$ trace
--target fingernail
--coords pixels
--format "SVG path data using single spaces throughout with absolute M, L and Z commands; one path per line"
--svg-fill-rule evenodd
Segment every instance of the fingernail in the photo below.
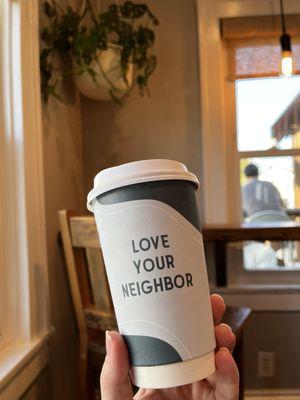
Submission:
M 214 293 L 210 296 L 213 297 L 217 297 L 222 301 L 225 306 L 226 306 L 225 303 L 224 298 L 220 295 L 216 293 Z
M 107 331 L 105 332 L 106 342 L 106 351 L 108 356 L 110 355 L 112 343 L 112 339 L 111 335 L 109 331 Z
M 230 353 L 230 350 L 226 347 L 220 347 L 219 350 L 223 350 L 229 353 Z
M 231 333 L 232 331 L 232 330 L 231 326 L 225 323 L 221 323 L 220 325 L 224 326 L 230 329 Z

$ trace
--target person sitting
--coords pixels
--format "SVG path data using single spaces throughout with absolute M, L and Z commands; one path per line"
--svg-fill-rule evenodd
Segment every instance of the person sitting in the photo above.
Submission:
M 248 223 L 260 223 L 280 221 L 288 221 L 289 218 L 284 209 L 282 200 L 278 190 L 271 182 L 263 181 L 259 180 L 259 172 L 258 167 L 254 164 L 248 164 L 244 170 L 244 173 L 247 179 L 247 183 L 242 188 L 242 201 L 244 214 Z M 244 246 L 244 265 L 246 269 L 253 268 L 273 268 L 279 266 L 284 266 L 285 262 L 282 258 L 277 256 L 277 251 L 284 246 L 283 242 L 272 242 L 271 245 L 254 241 L 249 241 Z
M 273 211 L 274 216 L 273 220 L 277 220 L 276 215 L 278 215 L 278 220 L 282 220 L 281 215 L 286 216 L 284 209 L 282 200 L 278 190 L 271 182 L 263 181 L 259 180 L 259 172 L 258 167 L 254 164 L 248 164 L 244 170 L 244 173 L 247 179 L 247 183 L 242 187 L 242 200 L 244 215 L 250 219 L 254 214 L 265 211 Z

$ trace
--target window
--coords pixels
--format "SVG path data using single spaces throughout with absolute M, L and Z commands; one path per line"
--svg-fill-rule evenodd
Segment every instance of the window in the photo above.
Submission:
M 239 152 L 259 151 L 268 150 L 274 148 L 279 150 L 300 148 L 299 138 L 300 134 L 300 76 L 295 76 L 290 78 L 285 79 L 277 77 L 271 78 L 247 79 L 237 80 L 235 84 L 236 100 L 237 142 L 237 147 Z
M 300 77 L 294 77 L 290 79 L 274 78 L 262 78 L 254 80 L 242 80 L 236 82 L 237 136 L 237 146 L 240 163 L 240 173 L 242 196 L 242 208 L 247 221 L 254 223 L 268 221 L 287 221 L 291 219 L 298 219 L 300 214 L 299 189 L 300 185 L 299 166 L 299 138 L 300 128 L 298 116 L 300 112 L 299 104 L 300 82 Z M 251 242 L 244 245 L 244 264 L 246 268 L 260 267 L 299 268 L 300 264 L 299 244 L 290 242 L 274 243 L 267 242 L 263 243 Z M 269 184 L 275 196 L 280 199 L 276 204 L 272 198 L 266 198 L 264 204 L 261 203 L 262 191 L 256 193 L 257 205 L 260 209 L 254 209 L 252 205 L 251 215 L 246 216 L 248 210 L 244 209 L 250 205 L 250 199 L 245 198 L 249 185 L 243 169 L 250 164 L 255 164 L 259 170 L 259 179 L 262 189 L 265 181 Z M 269 190 L 267 196 L 273 195 Z M 267 156 L 270 151 L 273 156 Z M 285 150 L 283 156 L 281 150 Z M 256 190 L 260 187 L 256 184 Z
M 271 37 L 263 37 L 262 32 L 252 31 L 251 37 L 242 38 L 244 32 L 243 23 L 246 19 L 242 19 L 239 29 L 235 20 L 233 34 L 230 27 L 232 20 L 222 22 L 225 27 L 224 40 L 227 46 L 229 79 L 233 82 L 235 101 L 235 124 L 236 129 L 235 150 L 236 166 L 239 170 L 241 189 L 241 212 L 245 221 L 251 224 L 257 224 L 273 221 L 288 221 L 293 217 L 292 212 L 297 215 L 300 205 L 298 198 L 298 189 L 300 184 L 297 159 L 300 155 L 299 142 L 299 135 L 300 127 L 298 123 L 300 87 L 300 77 L 296 76 L 286 79 L 278 76 L 280 61 L 280 45 Z M 266 242 L 246 242 L 243 247 L 243 259 L 244 267 L 248 269 L 257 268 L 300 268 L 300 255 L 298 251 L 298 245 L 290 242 L 273 243 Z M 293 39 L 294 64 L 296 71 L 300 69 L 300 48 L 296 35 Z M 247 21 L 255 27 L 256 18 L 248 18 Z M 239 39 L 235 39 L 236 34 Z
M 8 397 L 17 374 L 22 369 L 29 368 L 32 374 L 22 375 L 22 381 L 14 388 L 15 397 L 9 399 L 19 398 L 45 364 L 46 357 L 40 359 L 38 363 L 34 360 L 50 332 L 48 304 L 47 261 L 44 213 L 43 186 L 41 112 L 39 82 L 39 40 L 38 19 L 39 1 L 1 0 L 0 5 L 0 176 L 0 338 L 0 397 Z
M 239 175 L 239 158 L 235 159 L 236 139 L 235 100 L 235 80 L 243 78 L 278 76 L 279 65 L 278 60 L 271 63 L 271 67 L 267 72 L 265 58 L 260 57 L 260 67 L 264 66 L 263 72 L 254 69 L 245 71 L 236 70 L 235 53 L 244 51 L 249 54 L 247 47 L 251 47 L 260 50 L 268 41 L 268 46 L 277 46 L 276 54 L 278 58 L 278 40 L 281 33 L 280 18 L 280 6 L 278 1 L 272 0 L 262 0 L 255 5 L 251 0 L 226 2 L 214 0 L 208 1 L 197 1 L 199 28 L 200 91 L 201 98 L 202 150 L 202 199 L 201 203 L 205 224 L 240 223 L 242 219 L 240 204 Z M 285 7 L 287 24 L 289 32 L 293 38 L 293 46 L 299 49 L 300 25 L 299 19 L 300 9 L 299 3 L 292 0 L 285 0 Z M 299 70 L 299 61 L 295 62 Z
M 272 143 L 260 143 L 260 148 L 242 148 L 242 140 L 238 141 L 237 130 L 238 126 L 237 115 L 236 92 L 238 84 L 274 79 L 278 77 L 279 65 L 278 41 L 280 34 L 279 2 L 263 0 L 254 8 L 252 1 L 239 1 L 227 2 L 198 0 L 200 70 L 201 116 L 202 130 L 202 164 L 203 168 L 202 185 L 202 203 L 204 224 L 219 229 L 239 226 L 243 219 L 241 203 L 241 172 L 246 163 L 252 160 L 269 161 L 273 158 L 278 161 L 282 157 L 290 158 L 290 166 L 297 160 L 299 147 L 287 136 L 277 141 L 275 148 L 273 136 L 268 135 Z M 228 285 L 237 285 L 262 284 L 266 285 L 299 283 L 300 274 L 294 269 L 289 272 L 289 267 L 264 270 L 254 270 L 248 271 L 243 268 L 243 243 L 234 245 L 227 263 Z M 286 0 L 285 5 L 288 29 L 293 38 L 293 44 L 296 49 L 296 72 L 299 72 L 300 4 Z M 288 261 L 287 254 L 294 257 L 293 261 L 298 262 L 295 252 L 289 248 L 277 255 Z M 276 125 L 276 117 L 272 123 L 273 130 L 279 139 L 279 131 L 283 121 Z M 268 62 L 258 54 L 263 50 L 268 52 Z M 292 179 L 288 182 L 290 191 L 293 190 Z M 257 70 L 250 62 L 255 59 Z M 236 69 L 236 60 L 240 62 Z M 266 71 L 266 65 L 272 66 Z M 289 196 L 291 204 L 293 196 Z M 285 117 L 284 124 L 289 119 Z M 293 249 L 298 248 L 295 243 Z M 264 162 L 264 168 L 268 167 Z
M 290 79 L 276 78 L 266 78 L 239 80 L 235 82 L 236 94 L 237 152 L 240 163 L 240 174 L 241 184 L 245 185 L 247 180 L 243 172 L 246 165 L 252 163 L 259 167 L 259 179 L 269 182 L 277 188 L 281 198 L 282 208 L 289 210 L 300 208 L 299 195 L 300 180 L 298 163 L 300 154 L 299 142 L 300 130 L 300 101 L 300 77 L 296 76 Z

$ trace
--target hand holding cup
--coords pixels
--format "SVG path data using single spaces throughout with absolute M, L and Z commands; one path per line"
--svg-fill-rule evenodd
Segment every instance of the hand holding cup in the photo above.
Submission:
M 212 295 L 211 300 L 215 326 L 215 331 L 217 346 L 215 357 L 216 363 L 216 372 L 207 379 L 187 385 L 165 389 L 140 389 L 134 398 L 136 400 L 202 400 L 206 399 L 215 400 L 237 400 L 239 391 L 239 373 L 231 354 L 233 348 L 235 343 L 235 337 L 230 328 L 225 324 L 220 324 L 225 308 L 223 300 L 219 295 Z M 133 393 L 129 377 L 129 366 L 127 349 L 121 336 L 116 332 L 108 332 L 106 341 L 107 349 L 107 354 L 101 375 L 101 392 L 102 400 L 133 400 Z

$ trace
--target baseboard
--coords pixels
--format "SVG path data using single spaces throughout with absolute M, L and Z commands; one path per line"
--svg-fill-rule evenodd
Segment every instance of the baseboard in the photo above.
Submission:
M 264 396 L 299 396 L 299 400 L 300 398 L 300 388 L 296 388 L 298 389 L 263 389 L 249 390 L 245 390 L 245 396 L 253 397 Z

